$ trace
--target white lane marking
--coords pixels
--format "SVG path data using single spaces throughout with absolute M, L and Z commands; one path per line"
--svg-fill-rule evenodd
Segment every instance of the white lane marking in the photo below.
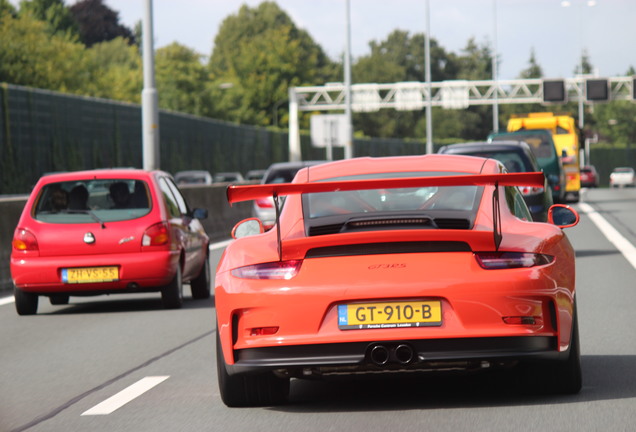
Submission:
M 169 376 L 151 376 L 142 379 L 90 409 L 81 414 L 82 416 L 95 415 L 106 415 L 110 414 L 116 410 L 169 378 Z
M 225 241 L 214 243 L 209 245 L 209 249 L 211 250 L 220 249 L 224 248 L 234 240 L 230 239 Z
M 581 210 L 586 213 L 597 227 L 605 236 L 625 257 L 632 266 L 636 269 L 636 248 L 624 237 L 604 218 L 592 207 L 586 203 L 580 202 L 578 205 Z
M 9 296 L 11 297 L 0 298 L 0 306 L 5 305 L 12 303 L 14 303 L 14 298 L 13 296 Z

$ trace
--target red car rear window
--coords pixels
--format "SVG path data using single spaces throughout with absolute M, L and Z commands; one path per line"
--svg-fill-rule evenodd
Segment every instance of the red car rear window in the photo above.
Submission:
M 85 223 L 98 221 L 109 222 L 134 219 L 150 213 L 151 203 L 147 185 L 144 181 L 132 179 L 106 179 L 93 180 L 89 179 L 51 183 L 43 187 L 33 207 L 33 215 L 38 220 L 53 223 Z

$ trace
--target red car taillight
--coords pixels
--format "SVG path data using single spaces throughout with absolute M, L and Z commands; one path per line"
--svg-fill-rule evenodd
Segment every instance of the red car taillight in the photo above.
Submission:
M 554 257 L 549 255 L 517 252 L 476 252 L 475 256 L 480 266 L 485 269 L 504 269 L 527 268 L 549 264 L 554 261 Z
M 142 240 L 142 246 L 159 246 L 168 244 L 170 239 L 169 225 L 165 222 L 161 222 L 156 224 L 149 227 L 144 233 Z
M 525 196 L 532 195 L 540 193 L 544 191 L 544 188 L 540 188 L 527 186 L 521 186 L 523 187 L 519 187 L 520 192 Z
M 273 200 L 269 197 L 265 198 L 259 198 L 255 200 L 256 205 L 260 208 L 273 208 L 274 204 Z
M 34 234 L 27 230 L 18 228 L 15 232 L 12 244 L 14 250 L 22 252 L 30 252 L 39 250 L 38 242 Z
M 274 262 L 251 265 L 232 270 L 231 273 L 234 277 L 246 279 L 280 279 L 287 280 L 293 278 L 298 272 L 302 264 L 302 260 L 290 260 L 288 261 Z

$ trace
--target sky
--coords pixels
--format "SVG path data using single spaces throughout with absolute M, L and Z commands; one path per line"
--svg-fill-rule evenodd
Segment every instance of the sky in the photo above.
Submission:
M 514 0 L 429 0 L 431 36 L 445 49 L 459 54 L 472 36 L 479 44 L 495 44 L 499 60 L 498 79 L 515 79 L 523 69 L 528 68 L 531 49 L 546 78 L 568 78 L 574 76 L 574 69 L 580 61 L 582 49 L 586 49 L 599 77 L 624 76 L 631 66 L 636 67 L 636 50 L 632 44 L 636 41 L 636 0 Z M 153 0 L 153 17 L 155 49 L 176 41 L 206 56 L 211 54 L 215 37 L 221 23 L 227 16 L 237 14 L 242 5 L 257 6 L 262 0 Z M 382 42 L 395 29 L 407 31 L 412 35 L 426 32 L 427 1 L 423 0 L 350 0 L 351 55 L 355 58 L 370 54 L 369 41 Z M 300 28 L 304 28 L 332 59 L 337 60 L 346 49 L 346 0 L 274 0 Z M 103 0 L 106 5 L 119 13 L 120 21 L 131 28 L 144 16 L 145 0 Z M 73 4 L 75 0 L 67 0 L 67 4 Z

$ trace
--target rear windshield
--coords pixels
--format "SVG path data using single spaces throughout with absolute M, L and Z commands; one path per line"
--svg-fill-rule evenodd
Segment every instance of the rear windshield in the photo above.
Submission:
M 525 134 L 521 135 L 503 135 L 494 137 L 492 141 L 498 141 L 514 139 L 523 140 L 529 144 L 535 157 L 539 159 L 552 159 L 556 158 L 556 151 L 553 144 L 546 135 L 540 134 L 532 135 L 534 134 Z
M 273 170 L 267 173 L 267 176 L 263 179 L 263 183 L 268 184 L 277 183 L 290 183 L 294 178 L 296 174 L 302 167 L 294 167 L 292 168 L 281 168 Z
M 510 151 L 476 151 L 478 152 L 462 153 L 463 154 L 467 154 L 475 156 L 494 159 L 503 163 L 508 172 L 533 172 L 535 170 L 530 161 L 526 157 L 522 157 L 521 153 Z
M 617 173 L 632 173 L 635 171 L 631 168 L 627 167 L 623 168 L 618 168 L 614 169 L 614 172 Z
M 456 210 L 472 212 L 476 211 L 483 188 L 475 186 L 444 186 L 440 187 L 430 187 L 362 190 L 339 192 L 330 192 L 303 194 L 305 216 L 310 219 L 351 214 L 363 214 L 370 217 L 375 213 L 400 212 L 416 213 L 424 211 L 440 211 Z M 466 173 L 418 172 L 406 173 L 383 173 L 360 176 L 348 176 L 328 179 L 324 181 L 334 181 L 410 177 L 418 177 L 467 174 Z
M 145 181 L 130 179 L 102 179 L 98 180 L 67 181 L 49 184 L 43 187 L 34 205 L 34 218 L 41 221 L 55 223 L 80 223 L 120 221 L 138 218 L 149 213 L 151 206 L 147 185 Z

